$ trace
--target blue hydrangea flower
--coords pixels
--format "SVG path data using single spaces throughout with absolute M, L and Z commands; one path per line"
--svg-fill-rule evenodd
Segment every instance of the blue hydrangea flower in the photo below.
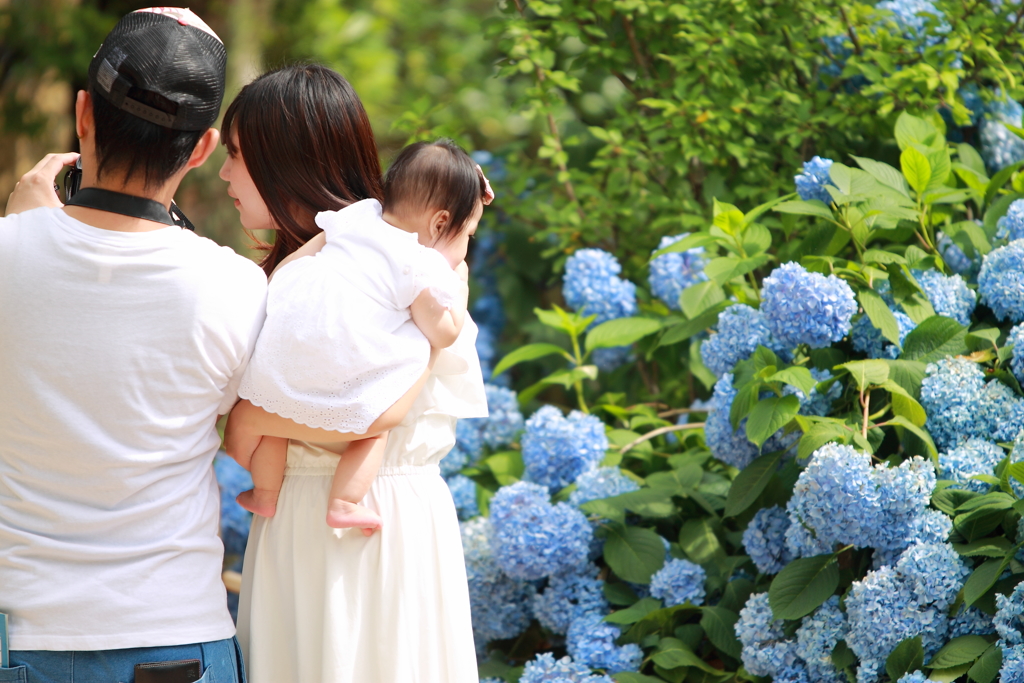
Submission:
M 526 663 L 524 671 L 518 683 L 615 683 L 609 676 L 592 674 L 589 667 L 576 663 L 568 656 L 556 661 L 552 653 L 548 653 L 537 654 L 536 658 Z
M 831 410 L 833 402 L 841 396 L 843 388 L 841 382 L 833 382 L 823 394 L 816 387 L 812 389 L 809 396 L 805 396 L 800 390 L 788 385 L 782 390 L 784 395 L 796 395 L 801 402 L 800 415 L 807 415 L 826 416 Z M 819 384 L 833 378 L 832 373 L 827 370 L 811 368 L 810 373 L 813 379 Z
M 652 293 L 670 309 L 677 311 L 681 310 L 679 298 L 683 290 L 697 283 L 708 279 L 704 271 L 706 260 L 704 256 L 705 251 L 703 247 L 695 247 L 682 252 L 663 254 L 650 262 L 648 280 Z M 665 248 L 688 236 L 691 233 L 684 233 L 679 235 L 663 237 L 655 251 Z
M 741 659 L 746 670 L 755 676 L 776 676 L 784 669 L 798 663 L 797 644 L 794 640 L 785 637 L 783 620 L 773 619 L 767 593 L 752 594 L 740 612 L 735 627 L 735 633 L 742 646 Z
M 597 315 L 594 325 L 614 319 L 635 315 L 637 308 L 634 284 L 617 276 L 622 268 L 613 255 L 600 249 L 581 249 L 568 258 L 565 267 L 563 294 L 567 304 L 574 309 L 588 315 Z
M 478 333 L 475 343 L 475 347 L 481 366 L 482 375 L 486 381 L 495 382 L 499 381 L 499 378 L 492 378 L 493 367 L 497 356 L 497 337 L 487 327 L 480 327 Z M 505 373 L 500 377 L 505 377 Z
M 999 239 L 1006 239 L 1013 241 L 1024 238 L 1024 199 L 1017 199 L 1011 203 L 1005 215 L 998 219 L 997 224 L 997 232 L 996 237 Z
M 807 669 L 803 664 L 797 663 L 795 665 L 783 668 L 773 679 L 773 683 L 812 683 Z
M 774 341 L 769 330 L 767 321 L 761 312 L 744 304 L 736 304 L 725 309 L 719 316 L 717 327 L 718 331 L 712 333 L 708 339 L 703 342 L 700 348 L 701 357 L 706 367 L 719 377 L 727 372 L 731 372 L 736 363 L 750 357 L 759 345 L 772 349 L 778 346 Z
M 896 571 L 901 575 L 918 604 L 932 604 L 945 611 L 952 604 L 971 571 L 966 565 L 952 546 L 947 543 L 938 543 L 932 544 L 920 543 L 911 546 L 903 552 L 895 566 Z
M 601 372 L 605 373 L 609 373 L 634 360 L 635 356 L 630 346 L 616 346 L 618 347 L 598 348 L 594 349 L 591 355 L 591 359 Z
M 997 91 L 997 98 L 986 105 L 985 114 L 979 124 L 978 129 L 982 155 L 990 172 L 994 173 L 1024 158 L 1024 142 L 1005 127 L 1004 122 L 1020 127 L 1024 110 L 1016 101 L 1005 98 Z
M 1024 646 L 1024 583 L 1017 586 L 1008 597 L 997 593 L 996 598 L 997 611 L 993 619 L 993 624 L 1005 646 Z
M 595 416 L 573 411 L 566 418 L 556 407 L 548 405 L 541 408 L 526 421 L 526 430 L 522 438 L 522 456 L 525 466 L 525 478 L 530 481 L 545 485 L 553 492 L 571 484 L 583 473 L 594 469 L 604 457 L 608 448 L 608 443 L 603 422 Z
M 1005 343 L 1013 345 L 1013 355 L 1011 363 L 1011 369 L 1018 382 L 1024 383 L 1024 324 L 1020 324 L 1013 327 L 1010 332 Z
M 963 250 L 946 235 L 940 231 L 937 235 L 937 247 L 945 263 L 952 271 L 965 277 L 971 282 L 975 280 L 980 264 L 980 259 L 968 257 Z
M 989 484 L 970 478 L 976 474 L 993 475 L 995 466 L 1005 457 L 1004 451 L 995 444 L 980 438 L 970 438 L 958 447 L 939 454 L 940 478 L 954 481 L 958 483 L 955 487 L 984 493 L 989 489 Z
M 251 524 L 252 514 L 242 508 L 236 501 L 236 497 L 242 492 L 253 488 L 252 475 L 225 454 L 219 452 L 214 460 L 214 470 L 220 490 L 220 529 L 225 554 L 244 554 Z
M 990 381 L 985 386 L 980 395 L 977 406 L 977 417 L 979 433 L 984 434 L 997 441 L 1013 441 L 1024 426 L 1024 399 L 1019 398 L 1014 391 L 1000 381 Z
M 486 329 L 493 338 L 500 337 L 505 324 L 505 314 L 502 300 L 497 291 L 485 293 L 477 297 L 470 309 L 472 319 L 482 329 Z
M 618 467 L 602 467 L 582 473 L 576 480 L 576 489 L 570 494 L 569 503 L 574 506 L 578 507 L 586 502 L 613 497 L 625 493 L 639 490 L 640 486 L 635 481 L 624 475 Z
M 1008 647 L 1000 641 L 1003 659 L 998 678 L 1001 683 L 1024 683 L 1024 645 L 1016 645 Z
M 534 497 L 535 493 L 516 488 L 531 485 L 526 482 L 518 482 L 498 490 L 491 502 L 491 518 L 493 526 L 492 547 L 497 565 L 508 575 L 516 579 L 533 580 L 573 571 L 586 564 L 593 535 L 592 527 L 582 513 L 566 503 L 551 504 L 547 502 L 521 506 L 516 505 L 517 500 Z
M 652 596 L 663 600 L 666 606 L 673 606 L 683 604 L 688 601 L 694 605 L 700 605 L 704 603 L 706 572 L 702 567 L 687 560 L 681 559 L 670 559 L 651 577 L 650 590 Z
M 493 452 L 507 447 L 513 443 L 515 438 L 524 426 L 524 418 L 520 411 L 516 392 L 510 389 L 485 383 L 485 390 L 489 414 L 488 418 L 477 418 L 483 421 L 483 427 L 481 435 L 483 441 Z
M 610 610 L 603 593 L 603 582 L 597 578 L 599 570 L 594 564 L 588 564 L 582 571 L 552 576 L 543 592 L 535 595 L 532 600 L 532 612 L 543 627 L 558 635 L 565 635 L 572 621 L 586 614 L 593 613 L 604 615 Z
M 804 524 L 791 524 L 786 528 L 785 537 L 786 548 L 793 557 L 810 557 L 833 552 L 833 545 L 820 538 L 816 537 Z
M 996 632 L 993 618 L 976 608 L 972 607 L 965 610 L 961 608 L 959 614 L 951 621 L 949 633 L 950 640 L 964 635 L 989 635 Z
M 885 0 L 878 3 L 876 7 L 893 13 L 893 18 L 907 37 L 913 39 L 924 39 L 926 45 L 934 45 L 942 39 L 937 35 L 928 35 L 926 29 L 929 19 L 938 20 L 938 24 L 934 29 L 936 33 L 947 34 L 952 29 L 944 17 L 944 13 L 928 0 Z
M 439 464 L 441 476 L 446 478 L 456 474 L 469 464 L 469 455 L 461 448 L 456 444 L 441 460 Z M 458 424 L 462 424 L 466 420 L 460 420 Z
M 962 325 L 969 326 L 976 304 L 977 297 L 974 291 L 968 288 L 962 277 L 958 275 L 946 276 L 935 270 L 922 271 L 913 269 L 912 274 L 921 286 L 937 314 L 952 318 Z
M 978 279 L 981 301 L 990 308 L 999 320 L 1009 320 L 1015 323 L 1024 322 L 1024 240 L 1016 240 L 1002 247 L 995 249 L 984 256 Z
M 776 574 L 793 559 L 793 555 L 786 547 L 785 540 L 786 532 L 790 524 L 788 514 L 778 506 L 772 506 L 758 511 L 747 526 L 742 538 L 744 549 L 762 574 Z
M 575 662 L 595 668 L 605 669 L 610 672 L 637 671 L 643 659 L 643 652 L 638 644 L 616 645 L 615 641 L 622 635 L 619 627 L 603 621 L 603 616 L 598 613 L 587 613 L 573 620 L 568 629 L 566 640 L 566 649 Z
M 792 348 L 800 344 L 806 344 L 813 348 L 824 348 L 842 339 L 850 330 L 852 317 L 857 311 L 854 293 L 848 284 L 834 275 L 825 276 L 809 272 L 798 263 L 790 262 L 777 267 L 763 282 L 761 312 L 765 315 L 770 330 L 776 339 L 786 348 Z
M 832 596 L 811 614 L 804 618 L 796 632 L 797 638 L 796 653 L 806 664 L 811 679 L 818 683 L 845 683 L 845 676 L 832 665 L 831 654 L 839 640 L 844 639 L 849 629 L 845 614 L 839 609 L 839 596 Z
M 471 479 L 463 475 L 455 475 L 447 478 L 447 483 L 452 495 L 456 510 L 460 519 L 470 519 L 480 514 L 476 498 L 476 483 Z
M 520 481 L 508 486 L 502 487 L 489 503 L 489 517 L 495 524 L 504 523 L 519 509 L 532 506 L 550 504 L 550 495 L 547 488 L 530 482 Z
M 906 674 L 898 679 L 897 683 L 926 683 L 929 679 L 924 673 L 919 670 Z
M 797 192 L 802 200 L 807 201 L 818 199 L 828 205 L 832 204 L 832 198 L 825 186 L 834 185 L 829 174 L 830 168 L 833 163 L 831 159 L 826 159 L 816 156 L 809 161 L 803 163 L 803 172 L 794 177 Z
M 879 329 L 874 326 L 867 314 L 860 316 L 853 324 L 851 330 L 851 341 L 854 349 L 866 354 L 869 358 L 876 359 L 883 358 L 896 359 L 900 353 L 900 348 L 890 342 L 884 337 Z M 907 336 L 917 325 L 906 315 L 900 311 L 890 309 L 897 321 L 900 345 L 904 343 Z
M 732 384 L 733 377 L 732 373 L 725 373 L 715 384 L 705 425 L 705 440 L 714 457 L 727 464 L 743 470 L 759 453 L 757 447 L 747 439 L 745 431 L 745 418 L 737 429 L 733 430 L 729 417 L 732 402 L 737 393 Z M 785 434 L 780 430 L 763 445 L 762 452 L 767 453 L 788 448 L 800 437 L 797 433 Z
M 926 509 L 915 518 L 911 525 L 911 531 L 907 538 L 907 545 L 911 546 L 918 543 L 937 544 L 946 543 L 953 528 L 952 519 L 940 511 L 931 509 Z M 884 548 L 874 550 L 872 566 L 875 570 L 881 567 L 895 565 L 904 549 L 903 545 L 890 549 Z
M 492 524 L 486 517 L 477 517 L 471 521 L 462 523 L 461 528 L 471 606 L 471 616 L 476 643 L 481 646 L 492 640 L 504 639 L 516 637 L 528 627 L 531 619 L 529 604 L 535 589 L 531 584 L 508 577 L 497 566 L 491 550 Z
M 921 403 L 927 413 L 926 427 L 938 447 L 943 450 L 954 448 L 966 439 L 984 434 L 982 424 L 978 421 L 977 406 L 985 386 L 984 374 L 977 364 L 964 358 L 947 358 L 927 366 L 920 393 Z

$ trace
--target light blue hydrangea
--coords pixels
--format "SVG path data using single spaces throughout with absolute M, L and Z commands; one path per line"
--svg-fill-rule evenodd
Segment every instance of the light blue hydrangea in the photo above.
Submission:
M 497 338 L 487 327 L 480 327 L 475 344 L 475 348 L 480 361 L 482 374 L 485 380 L 491 382 L 498 382 L 501 378 L 491 378 L 497 354 Z M 502 377 L 508 376 L 503 373 Z
M 940 34 L 947 34 L 952 29 L 944 17 L 944 13 L 928 0 L 884 0 L 875 6 L 893 13 L 893 17 L 906 37 L 913 39 L 923 39 L 925 45 L 933 45 L 941 40 L 939 35 L 929 35 L 926 29 L 929 21 L 937 21 L 933 31 Z
M 843 385 L 839 382 L 833 382 L 824 393 L 819 392 L 817 387 L 813 388 L 808 396 L 798 389 L 788 385 L 783 388 L 783 395 L 796 395 L 800 401 L 800 415 L 826 416 L 831 411 L 832 403 L 842 395 Z M 811 368 L 810 373 L 813 379 L 819 384 L 833 378 L 832 373 L 827 370 L 822 370 L 815 368 Z
M 552 576 L 543 592 L 536 594 L 532 600 L 532 612 L 543 627 L 558 635 L 565 635 L 572 621 L 586 614 L 593 613 L 604 615 L 610 610 L 603 593 L 604 582 L 598 579 L 599 569 L 594 564 L 589 564 L 580 571 Z
M 984 434 L 983 427 L 978 418 L 977 407 L 985 387 L 984 374 L 977 364 L 964 358 L 948 358 L 926 366 L 926 376 L 922 382 L 920 400 L 927 413 L 926 427 L 938 447 L 943 450 L 953 449 L 966 439 Z
M 777 267 L 763 282 L 761 311 L 767 319 L 769 328 L 775 338 L 786 348 L 792 348 L 800 344 L 806 344 L 813 348 L 824 348 L 842 339 L 850 330 L 852 317 L 857 311 L 854 293 L 848 284 L 834 275 L 824 276 L 818 273 L 809 272 L 798 263 L 790 262 Z
M 953 528 L 952 519 L 940 511 L 932 509 L 925 509 L 921 514 L 917 516 L 911 526 L 912 530 L 907 538 L 908 546 L 918 543 L 940 544 L 946 543 Z M 902 546 L 891 549 L 876 549 L 873 555 L 873 568 L 877 569 L 883 566 L 890 566 L 895 565 L 903 550 Z
M 955 600 L 958 592 L 971 572 L 955 550 L 947 543 L 919 543 L 909 547 L 900 557 L 895 566 L 896 571 L 903 577 L 918 604 L 932 604 L 943 610 L 947 609 Z
M 572 658 L 568 656 L 556 661 L 552 653 L 540 653 L 532 660 L 526 663 L 523 673 L 518 683 L 615 683 L 611 677 L 604 675 L 592 674 L 590 668 L 581 664 L 573 662 Z
M 993 475 L 995 466 L 1005 457 L 1004 451 L 995 444 L 980 438 L 972 438 L 955 448 L 939 454 L 940 479 L 945 479 L 957 482 L 955 487 L 980 492 L 987 492 L 991 485 L 970 478 L 975 475 Z
M 940 231 L 937 235 L 937 247 L 945 263 L 953 272 L 961 275 L 973 282 L 980 267 L 980 259 L 968 257 L 964 251 L 946 235 Z
M 996 632 L 993 618 L 975 607 L 960 610 L 960 611 L 950 624 L 949 637 L 951 639 L 966 635 L 989 635 Z
M 637 308 L 634 284 L 619 277 L 621 266 L 612 254 L 599 249 L 580 249 L 567 259 L 565 267 L 563 294 L 567 304 L 574 309 L 588 315 L 597 315 L 594 325 L 618 318 L 632 316 L 637 312 Z
M 773 619 L 767 593 L 752 594 L 740 612 L 735 627 L 735 633 L 742 646 L 741 660 L 749 673 L 755 676 L 776 676 L 784 669 L 798 663 L 797 644 L 795 640 L 786 638 L 784 630 L 784 621 Z
M 783 668 L 773 679 L 773 683 L 812 683 L 808 670 L 803 664 L 797 663 L 795 665 Z
M 533 414 L 526 422 L 526 430 L 522 438 L 522 456 L 525 467 L 525 479 L 544 485 L 554 492 L 572 483 L 583 473 L 594 469 L 605 456 L 608 446 L 604 423 L 595 416 L 573 411 L 566 417 L 554 406 L 546 405 Z
M 456 444 L 441 460 L 439 464 L 441 476 L 446 478 L 456 474 L 469 464 L 469 455 L 461 448 Z M 461 424 L 463 420 L 458 421 Z
M 833 78 L 837 78 L 841 76 L 844 67 L 847 60 L 852 53 L 852 44 L 848 35 L 843 34 L 839 35 L 822 37 L 821 39 L 825 46 L 830 59 L 822 64 L 821 68 L 821 72 Z
M 839 596 L 832 596 L 811 614 L 804 618 L 796 632 L 797 638 L 797 655 L 805 662 L 811 679 L 817 683 L 845 683 L 845 676 L 834 667 L 831 657 L 832 652 L 839 640 L 844 639 L 849 629 L 845 614 L 839 609 Z
M 996 237 L 999 239 L 1006 239 L 1013 241 L 1024 238 L 1024 199 L 1017 199 L 1012 202 L 1008 208 L 1007 212 L 997 222 L 997 232 Z
M 616 640 L 622 635 L 619 627 L 603 621 L 603 616 L 598 613 L 587 613 L 573 620 L 569 627 L 566 638 L 566 649 L 574 661 L 592 668 L 604 669 L 612 673 L 623 671 L 637 671 L 643 659 L 643 652 L 639 645 L 631 643 L 623 646 L 616 645 Z
M 251 474 L 221 451 L 214 459 L 214 469 L 220 492 L 220 530 L 225 554 L 244 554 L 251 524 L 252 514 L 242 508 L 236 501 L 236 497 L 242 492 L 253 488 Z
M 786 528 L 785 537 L 786 548 L 793 557 L 810 557 L 833 552 L 833 545 L 820 538 L 816 537 L 804 524 L 791 524 Z
M 1014 375 L 1020 383 L 1024 384 L 1024 324 L 1020 324 L 1015 326 L 1011 329 L 1005 344 L 1013 344 L 1013 355 L 1011 363 L 1011 369 Z
M 990 308 L 999 320 L 1009 320 L 1014 323 L 1024 322 L 1024 240 L 1016 240 L 1002 247 L 995 249 L 984 256 L 978 278 L 979 290 L 982 302 Z
M 829 174 L 833 160 L 816 156 L 809 161 L 803 163 L 803 172 L 794 177 L 797 192 L 803 201 L 819 200 L 830 206 L 832 198 L 825 186 L 834 185 Z
M 570 494 L 569 503 L 574 506 L 578 507 L 586 502 L 613 497 L 621 494 L 639 490 L 640 486 L 635 481 L 624 475 L 618 467 L 602 467 L 582 473 L 576 480 L 576 489 Z
M 489 517 L 495 524 L 504 523 L 519 509 L 532 506 L 550 504 L 550 493 L 546 487 L 525 481 L 521 481 L 501 488 L 498 493 L 491 500 L 489 504 Z
M 1024 427 L 1024 399 L 1019 398 L 1014 391 L 1002 382 L 995 380 L 987 383 L 980 395 L 977 407 L 978 432 L 996 441 L 1013 441 Z
M 473 321 L 482 329 L 486 329 L 492 337 L 497 338 L 503 330 L 505 323 L 505 314 L 502 299 L 496 291 L 487 291 L 476 298 L 470 309 Z
M 463 475 L 449 476 L 446 481 L 451 492 L 457 513 L 460 519 L 470 519 L 480 514 L 476 498 L 476 483 L 471 479 Z
M 1000 641 L 1000 645 L 1002 649 L 1002 662 L 997 681 L 1001 683 L 1024 683 L 1024 645 L 1016 645 L 1008 647 Z
M 1024 158 L 1024 141 L 1007 129 L 1005 123 L 1017 126 L 1021 126 L 1024 109 L 1015 101 L 1005 98 L 997 91 L 997 99 L 990 101 L 985 108 L 985 114 L 979 124 L 978 129 L 981 153 L 990 172 L 994 173 Z
M 683 290 L 697 283 L 708 279 L 704 271 L 706 263 L 704 247 L 695 247 L 682 252 L 663 254 L 650 262 L 648 280 L 652 293 L 670 309 L 677 311 L 681 310 L 679 298 Z M 684 233 L 679 235 L 663 237 L 655 251 L 663 249 L 688 236 L 691 233 Z
M 461 525 L 462 543 L 465 559 L 471 606 L 471 615 L 474 634 L 478 645 L 483 646 L 489 641 L 516 637 L 529 626 L 531 618 L 529 603 L 535 589 L 531 584 L 510 578 L 499 569 L 494 559 L 491 547 L 492 525 L 486 517 L 478 517 Z
M 526 491 L 517 487 L 534 486 L 526 482 L 518 482 L 498 490 L 491 502 L 491 518 L 494 530 L 492 544 L 495 560 L 503 572 L 516 579 L 533 580 L 576 570 L 586 564 L 593 535 L 592 527 L 582 513 L 566 503 L 551 504 L 547 502 L 518 506 L 517 500 L 534 498 L 536 491 Z
M 993 619 L 993 624 L 1005 647 L 1024 645 L 1024 583 L 1020 583 L 1008 596 L 999 594 L 995 595 L 997 611 Z
M 630 362 L 636 359 L 631 346 L 618 346 L 616 347 L 600 348 L 594 349 L 591 355 L 591 360 L 598 368 L 602 373 L 609 373 Z
M 860 316 L 853 324 L 851 330 L 851 341 L 854 349 L 873 359 L 896 359 L 900 353 L 900 348 L 886 339 L 878 328 L 874 326 L 867 314 Z M 900 345 L 902 345 L 908 335 L 917 325 L 906 315 L 900 311 L 890 309 L 897 321 Z
M 701 357 L 706 367 L 719 377 L 727 372 L 731 372 L 736 363 L 750 357 L 759 345 L 772 349 L 778 346 L 773 340 L 764 315 L 759 311 L 744 304 L 736 304 L 726 308 L 719 316 L 716 330 L 700 347 Z
M 705 440 L 713 455 L 721 461 L 739 469 L 745 468 L 759 453 L 757 447 L 747 439 L 745 431 L 745 418 L 737 429 L 733 429 L 729 418 L 732 402 L 737 393 L 732 384 L 733 378 L 732 373 L 726 373 L 715 383 L 705 426 Z M 780 430 L 763 445 L 762 452 L 768 453 L 790 447 L 800 435 L 794 433 L 786 435 Z
M 759 510 L 751 520 L 743 534 L 742 540 L 745 551 L 762 574 L 776 574 L 794 558 L 785 543 L 786 531 L 790 525 L 789 518 L 785 511 L 776 505 Z
M 977 297 L 974 291 L 968 288 L 962 277 L 958 275 L 946 276 L 935 270 L 922 271 L 913 269 L 912 274 L 923 289 L 936 313 L 953 319 L 965 326 L 969 326 L 977 301 Z
M 924 673 L 917 669 L 916 671 L 906 674 L 898 679 L 897 683 L 926 683 L 929 679 Z
M 663 600 L 666 606 L 675 606 L 689 602 L 694 605 L 702 605 L 706 594 L 704 584 L 706 577 L 706 572 L 701 566 L 684 559 L 670 559 L 651 577 L 650 590 L 652 596 Z
M 485 390 L 489 414 L 488 418 L 477 418 L 483 422 L 481 433 L 482 440 L 493 452 L 507 447 L 513 443 L 515 438 L 524 426 L 524 418 L 520 411 L 516 392 L 510 389 L 490 384 L 485 384 Z

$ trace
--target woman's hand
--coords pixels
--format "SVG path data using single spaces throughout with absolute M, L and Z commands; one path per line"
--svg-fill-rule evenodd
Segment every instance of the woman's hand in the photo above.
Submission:
M 244 469 L 249 470 L 253 453 L 259 445 L 262 438 L 248 423 L 254 415 L 255 407 L 247 400 L 240 400 L 229 415 L 225 428 L 224 447 L 229 456 L 236 460 Z

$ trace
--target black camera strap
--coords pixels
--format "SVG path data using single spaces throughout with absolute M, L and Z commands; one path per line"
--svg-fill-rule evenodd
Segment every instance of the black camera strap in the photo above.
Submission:
M 157 222 L 167 225 L 179 225 L 170 214 L 165 206 L 154 200 L 92 187 L 79 189 L 65 204 L 100 210 Z

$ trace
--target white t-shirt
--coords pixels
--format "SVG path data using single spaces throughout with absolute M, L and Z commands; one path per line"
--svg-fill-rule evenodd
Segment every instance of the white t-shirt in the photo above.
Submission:
M 258 266 L 230 250 L 175 226 L 144 233 L 122 233 L 91 227 L 56 209 L 39 209 L 0 219 L 0 612 L 9 613 L 12 650 L 94 650 L 174 645 L 230 638 L 235 633 L 220 576 L 224 548 L 218 536 L 219 497 L 211 463 L 220 442 L 215 426 L 216 416 L 229 410 L 265 314 L 266 278 Z

